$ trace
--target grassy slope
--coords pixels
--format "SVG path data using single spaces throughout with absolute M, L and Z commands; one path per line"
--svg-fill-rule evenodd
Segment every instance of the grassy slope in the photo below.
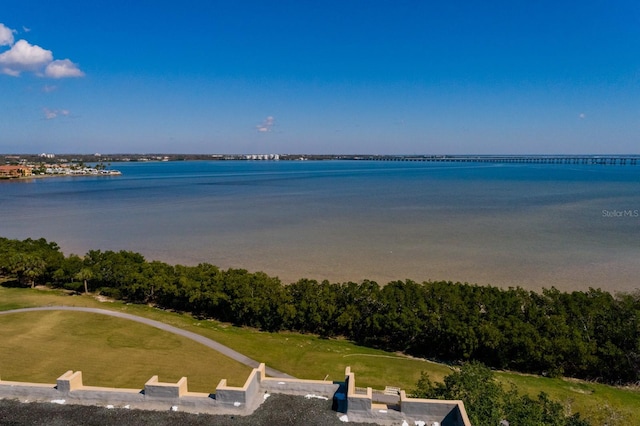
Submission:
M 190 389 L 197 391 L 213 391 L 219 378 L 228 378 L 233 385 L 239 385 L 247 378 L 248 369 L 201 345 L 153 328 L 119 319 L 84 313 L 45 312 L 0 316 L 0 341 L 6 342 L 0 348 L 0 377 L 6 380 L 26 380 L 40 382 L 52 382 L 67 369 L 82 370 L 86 384 L 141 388 L 150 375 L 159 374 L 160 380 L 173 381 L 182 376 L 188 376 Z M 272 334 L 210 321 L 197 320 L 187 315 L 176 314 L 144 306 L 118 303 L 102 303 L 85 296 L 63 296 L 59 292 L 0 288 L 0 310 L 22 307 L 56 305 L 97 307 L 120 310 L 158 320 L 207 336 L 270 366 L 301 378 L 342 380 L 345 366 L 350 365 L 355 373 L 358 386 L 369 386 L 380 389 L 389 384 L 411 390 L 424 369 L 435 380 L 440 380 L 451 371 L 447 366 L 357 346 L 347 341 L 320 339 L 314 336 L 291 333 Z M 571 406 L 572 410 L 587 414 L 596 419 L 609 415 L 608 407 L 622 413 L 626 419 L 618 424 L 640 424 L 640 410 L 640 392 L 578 381 L 538 377 L 504 372 L 496 375 L 505 384 L 513 383 L 522 391 L 535 395 L 541 391 Z

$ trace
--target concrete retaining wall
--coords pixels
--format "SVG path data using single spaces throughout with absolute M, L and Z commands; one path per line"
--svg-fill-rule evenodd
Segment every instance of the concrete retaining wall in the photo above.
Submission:
M 411 417 L 420 416 L 436 419 L 443 426 L 465 426 L 470 424 L 463 402 L 459 400 L 439 400 L 429 399 L 407 398 L 405 390 L 400 391 L 400 412 Z
M 269 393 L 277 393 L 293 395 L 311 395 L 322 396 L 330 398 L 335 394 L 339 386 L 330 381 L 312 380 L 287 379 L 275 378 L 266 378 L 266 377 L 261 380 L 262 389 Z
M 4 381 L 0 380 L 0 398 L 87 405 L 96 405 L 158 410 L 173 410 L 214 414 L 230 414 L 249 415 L 264 401 L 264 393 L 277 393 L 332 398 L 339 388 L 338 384 L 326 381 L 273 378 L 266 377 L 264 363 L 250 373 L 243 387 L 228 387 L 226 379 L 220 381 L 214 394 L 189 392 L 186 376 L 175 383 L 160 382 L 157 375 L 145 382 L 144 389 L 126 389 L 84 386 L 81 372 L 67 371 L 57 379 L 56 384 L 44 384 Z M 439 422 L 443 426 L 471 426 L 462 401 L 445 401 L 408 398 L 403 390 L 399 394 L 399 409 L 397 397 L 393 398 L 393 404 L 380 406 L 374 399 L 372 388 L 357 389 L 355 385 L 355 375 L 348 366 L 345 370 L 347 413 L 351 420 L 361 419 L 381 424 L 388 424 L 399 419 L 413 421 Z
M 425 399 L 407 398 L 405 391 L 401 391 L 400 400 L 400 407 L 402 412 L 408 415 L 423 414 L 431 416 L 444 418 L 453 410 L 457 408 L 457 403 L 460 401 L 449 401 L 430 399 Z
M 172 383 L 160 382 L 158 380 L 158 375 L 151 377 L 151 379 L 145 383 L 144 392 L 145 396 L 155 398 L 178 398 L 184 395 L 188 392 L 187 387 L 187 377 L 182 377 L 176 384 Z
M 357 393 L 355 383 L 355 374 L 351 372 L 350 367 L 346 367 L 345 372 L 347 387 L 347 396 L 348 412 L 365 412 L 367 413 L 371 411 L 373 401 L 372 388 L 368 387 L 364 394 Z
M 60 394 L 57 390 L 55 384 L 45 384 L 21 382 L 3 381 L 0 380 L 0 398 L 26 399 L 33 400 L 48 400 L 57 398 Z
M 227 379 L 222 379 L 216 388 L 215 399 L 221 406 L 233 407 L 244 410 L 253 410 L 259 406 L 264 399 L 261 390 L 261 379 L 265 373 L 265 366 L 262 362 L 258 368 L 253 369 L 243 387 L 240 388 L 227 386 Z

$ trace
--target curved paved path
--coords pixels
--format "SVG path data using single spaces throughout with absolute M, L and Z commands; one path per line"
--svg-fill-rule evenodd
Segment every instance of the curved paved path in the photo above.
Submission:
M 215 350 L 239 362 L 252 368 L 257 368 L 260 363 L 230 348 L 215 341 L 198 334 L 175 327 L 161 322 L 138 316 L 120 312 L 96 308 L 78 307 L 52 306 L 48 307 L 22 308 L 4 311 L 0 311 L 0 315 L 5 314 L 41 311 L 72 311 L 92 313 L 112 316 L 141 323 L 172 333 L 188 338 Z M 265 371 L 268 376 L 280 378 L 292 378 L 294 377 L 269 367 L 266 367 Z

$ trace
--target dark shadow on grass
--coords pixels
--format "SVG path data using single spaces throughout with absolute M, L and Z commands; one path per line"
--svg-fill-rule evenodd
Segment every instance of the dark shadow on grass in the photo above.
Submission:
M 28 288 L 25 285 L 14 279 L 8 279 L 1 282 L 0 281 L 0 286 L 8 288 Z

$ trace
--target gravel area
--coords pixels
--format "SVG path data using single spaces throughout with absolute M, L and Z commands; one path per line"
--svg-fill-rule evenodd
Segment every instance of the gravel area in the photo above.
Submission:
M 62 405 L 50 403 L 23 403 L 12 400 L 0 400 L 0 425 L 6 426 L 31 425 L 63 426 L 74 425 L 116 425 L 121 426 L 134 425 L 138 426 L 143 425 L 155 426 L 192 425 L 297 425 L 320 426 L 345 425 L 338 419 L 338 413 L 331 410 L 331 400 L 309 399 L 302 396 L 275 394 L 269 397 L 251 416 L 190 414 L 186 413 L 117 409 L 110 409 L 92 406 Z M 349 423 L 355 425 L 363 423 Z

